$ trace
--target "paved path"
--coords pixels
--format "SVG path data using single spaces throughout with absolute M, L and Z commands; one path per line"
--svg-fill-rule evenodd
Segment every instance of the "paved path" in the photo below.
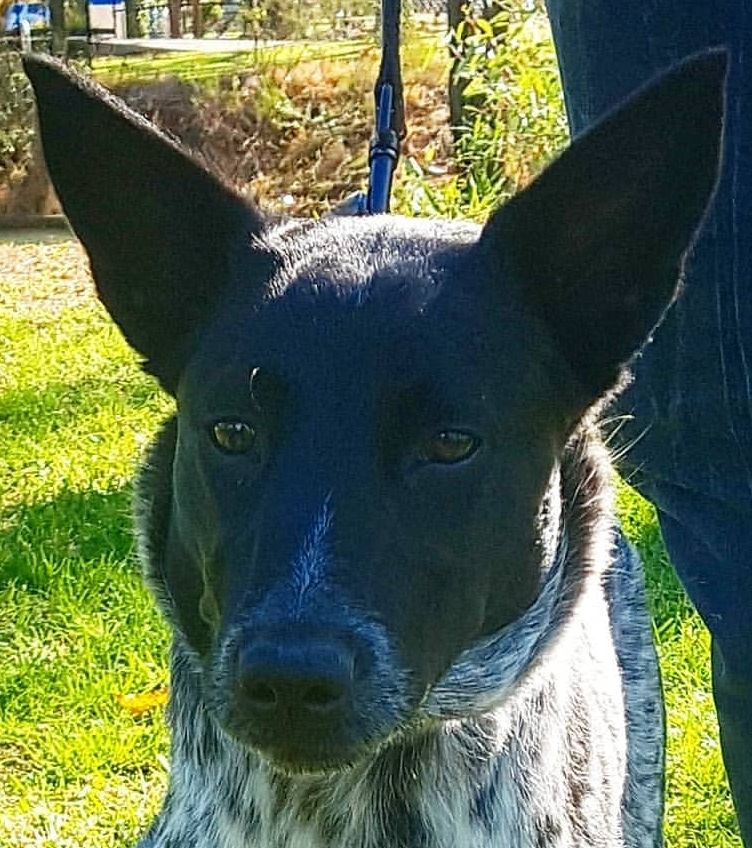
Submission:
M 251 39 L 229 38 L 209 38 L 195 39 L 187 37 L 178 39 L 170 38 L 93 38 L 92 43 L 96 45 L 98 55 L 123 55 L 146 52 L 189 52 L 212 53 L 236 53 L 267 49 L 291 44 L 291 42 L 278 40 L 258 41 Z M 68 40 L 75 43 L 75 37 Z
M 291 40 L 258 40 L 232 37 L 222 38 L 204 38 L 196 39 L 188 34 L 182 38 L 159 37 L 155 38 L 119 38 L 104 36 L 92 36 L 91 43 L 96 46 L 97 55 L 123 55 L 146 52 L 203 53 L 238 53 L 269 49 L 285 46 L 292 47 L 296 45 L 305 46 L 313 43 L 308 40 L 297 41 Z M 430 37 L 435 34 L 443 38 L 445 30 L 444 23 L 438 23 L 436 15 L 416 14 L 413 19 L 419 26 L 420 37 Z M 363 44 L 363 35 L 351 38 L 335 39 L 329 41 L 342 45 L 350 43 L 354 45 Z M 71 43 L 87 44 L 87 38 L 74 36 L 67 39 Z
M 0 244 L 7 243 L 55 243 L 73 240 L 74 236 L 68 229 L 52 229 L 51 228 L 37 229 L 26 228 L 22 229 L 6 229 L 0 228 Z

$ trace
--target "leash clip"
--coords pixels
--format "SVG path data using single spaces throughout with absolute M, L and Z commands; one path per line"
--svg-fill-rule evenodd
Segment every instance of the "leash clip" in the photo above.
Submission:
M 393 176 L 400 154 L 400 136 L 393 126 L 394 106 L 394 87 L 390 82 L 383 82 L 379 90 L 378 103 L 376 114 L 376 130 L 369 150 L 369 185 L 366 203 L 367 214 L 388 213 Z
M 375 131 L 369 147 L 369 177 L 367 193 L 358 193 L 348 198 L 327 214 L 338 216 L 356 216 L 389 213 L 393 176 L 399 159 L 401 141 L 406 135 L 400 61 L 400 30 L 401 0 L 382 0 L 382 55 L 379 73 L 374 89 L 375 111 Z

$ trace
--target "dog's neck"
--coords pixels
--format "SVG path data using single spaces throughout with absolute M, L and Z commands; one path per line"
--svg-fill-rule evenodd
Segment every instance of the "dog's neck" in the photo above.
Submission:
M 422 721 L 349 769 L 329 775 L 283 775 L 226 734 L 207 713 L 201 697 L 201 671 L 179 636 L 173 647 L 170 719 L 173 738 L 171 783 L 164 810 L 141 848 L 380 848 L 447 848 L 458 845 L 492 845 L 499 834 L 545 819 L 546 810 L 532 811 L 529 799 L 506 797 L 522 791 L 510 770 L 510 763 L 541 756 L 540 747 L 523 738 L 528 711 L 557 710 L 553 674 L 562 675 L 569 662 L 540 664 L 537 659 L 559 648 L 573 653 L 566 640 L 581 637 L 579 622 L 590 593 L 600 599 L 600 570 L 608 562 L 610 545 L 608 465 L 596 440 L 584 435 L 569 446 L 556 484 L 563 509 L 548 510 L 557 522 L 545 530 L 556 542 L 538 600 L 516 623 L 467 651 L 425 701 Z M 505 811 L 529 808 L 528 822 L 504 820 Z

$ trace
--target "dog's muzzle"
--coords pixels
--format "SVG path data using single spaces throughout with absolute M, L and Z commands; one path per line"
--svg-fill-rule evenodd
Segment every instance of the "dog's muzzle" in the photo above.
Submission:
M 241 707 L 261 731 L 266 727 L 292 726 L 312 729 L 321 722 L 334 721 L 352 704 L 352 690 L 354 681 L 355 655 L 346 645 L 333 640 L 288 639 L 274 641 L 262 638 L 256 640 L 238 654 L 238 685 Z
M 225 671 L 218 717 L 224 728 L 245 745 L 257 751 L 274 766 L 289 772 L 313 772 L 339 769 L 355 761 L 375 742 L 379 742 L 391 733 L 404 716 L 404 692 L 401 686 L 399 669 L 390 661 L 390 651 L 380 651 L 379 643 L 368 638 L 368 632 L 311 628 L 279 627 L 272 629 L 256 629 L 244 639 L 238 639 L 230 657 L 225 655 Z

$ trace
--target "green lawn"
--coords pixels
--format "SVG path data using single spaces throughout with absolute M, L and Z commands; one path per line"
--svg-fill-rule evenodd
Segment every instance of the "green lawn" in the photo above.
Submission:
M 173 76 L 198 83 L 206 83 L 272 67 L 292 68 L 301 63 L 320 61 L 357 63 L 360 74 L 364 72 L 363 62 L 369 66 L 377 62 L 379 57 L 375 38 L 360 38 L 349 40 L 300 40 L 241 52 L 213 53 L 183 52 L 140 54 L 96 58 L 93 63 L 93 74 L 105 85 L 112 86 L 152 80 L 156 78 Z M 443 32 L 438 26 L 422 25 L 408 31 L 402 47 L 402 55 L 406 67 L 415 67 L 441 49 Z M 228 50 L 232 51 L 232 42 L 228 38 Z
M 277 65 L 292 66 L 302 61 L 327 60 L 356 60 L 375 43 L 371 40 L 359 39 L 351 41 L 335 42 L 319 41 L 301 41 L 243 52 L 210 53 L 177 52 L 171 53 L 141 54 L 119 57 L 104 57 L 96 59 L 93 64 L 94 73 L 104 84 L 109 85 L 147 80 L 162 76 L 175 76 L 198 81 L 230 76 L 255 68 Z M 228 50 L 232 50 L 232 44 L 228 42 Z
M 129 529 L 130 482 L 138 455 L 159 422 L 170 411 L 170 403 L 136 367 L 132 356 L 91 295 L 76 244 L 51 240 L 45 243 L 0 244 L 0 846 L 11 848 L 103 848 L 129 845 L 156 809 L 166 781 L 167 734 L 160 709 L 136 717 L 118 703 L 117 695 L 146 692 L 166 683 L 167 633 L 141 586 Z M 624 488 L 619 497 L 625 526 L 647 562 L 669 712 L 667 842 L 675 848 L 740 848 L 721 762 L 709 686 L 707 634 L 670 573 L 650 507 Z

